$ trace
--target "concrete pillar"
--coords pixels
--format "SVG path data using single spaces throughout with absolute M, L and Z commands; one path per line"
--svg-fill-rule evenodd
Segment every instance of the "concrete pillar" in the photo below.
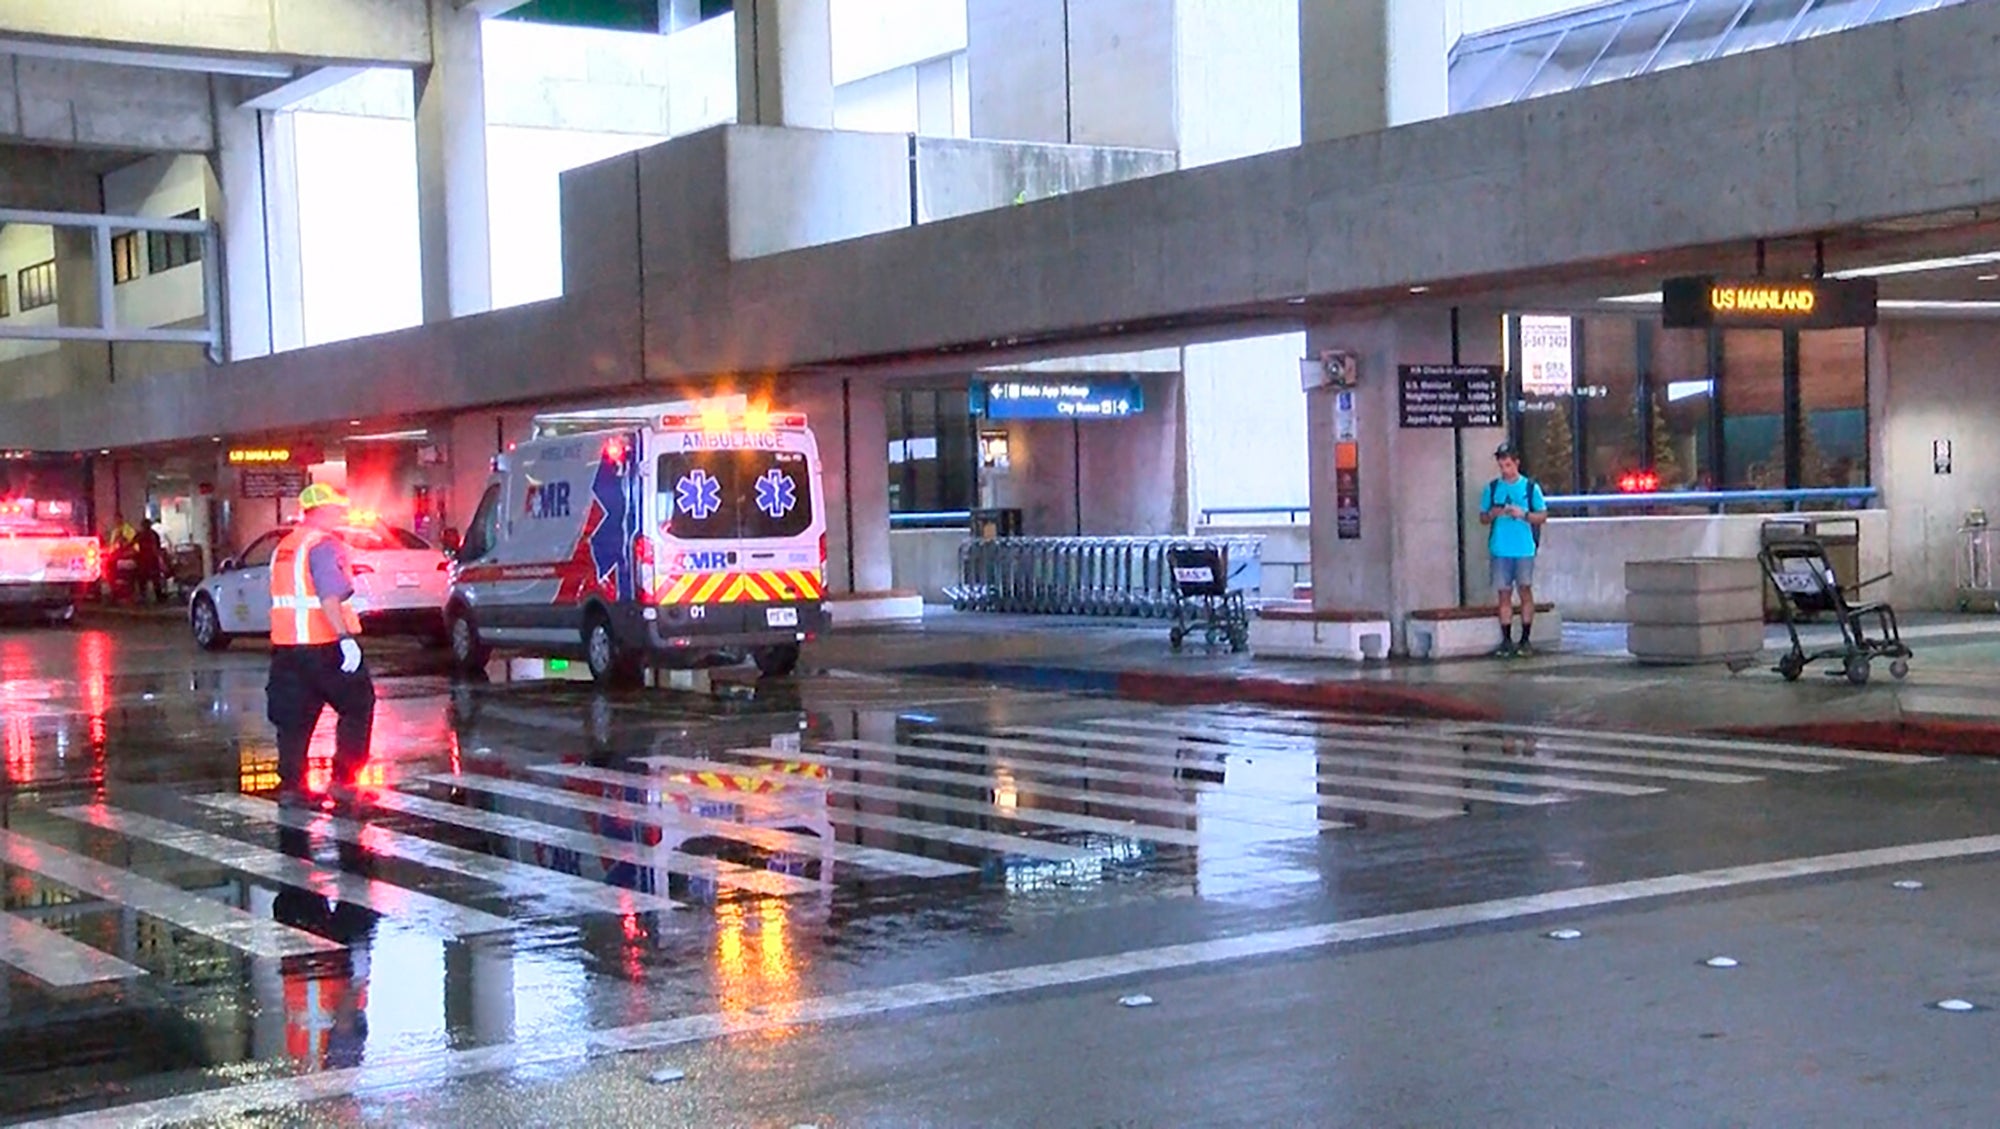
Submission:
M 968 73 L 973 137 L 997 139 L 1175 149 L 1179 146 L 1176 50 L 1176 0 L 968 0 Z
M 208 214 L 218 217 L 221 248 L 226 356 L 233 361 L 304 347 L 302 262 L 299 238 L 297 178 L 292 114 L 240 107 L 245 91 L 240 84 L 218 80 L 214 86 L 217 151 L 212 158 L 219 194 Z
M 1444 116 L 1449 110 L 1447 81 L 1446 0 L 1299 0 L 1302 122 L 1303 141 L 1309 143 L 1374 132 L 1393 126 Z
M 59 325 L 70 327 L 93 327 L 99 325 L 103 304 L 100 293 L 94 230 L 86 228 L 54 227 L 53 232 Z M 102 342 L 68 341 L 61 345 L 70 389 L 82 390 L 101 385 L 112 379 L 111 344 Z
M 1341 477 L 1337 456 L 1337 390 L 1322 387 L 1308 392 L 1308 455 L 1313 601 L 1316 608 L 1387 612 L 1397 625 L 1397 649 L 1403 649 L 1400 619 L 1411 610 L 1459 605 L 1461 583 L 1472 602 L 1483 602 L 1487 585 L 1482 535 L 1468 503 L 1493 474 L 1492 452 L 1504 430 L 1401 429 L 1398 416 L 1397 365 L 1452 362 L 1451 313 L 1445 309 L 1415 309 L 1371 320 L 1319 325 L 1308 329 L 1308 351 L 1346 350 L 1359 357 L 1358 387 L 1353 391 L 1360 519 L 1358 537 L 1340 538 L 1337 517 Z M 1500 317 L 1483 314 L 1460 314 L 1459 361 L 1469 364 L 1498 364 L 1501 352 Z M 1455 488 L 1454 441 L 1464 451 L 1464 482 Z
M 480 16 L 473 10 L 460 11 L 452 0 L 430 0 L 433 61 L 416 72 L 416 137 L 423 313 L 426 324 L 490 310 L 492 293 L 485 105 Z
M 835 103 L 832 70 L 831 0 L 738 0 L 735 13 L 737 45 L 738 111 L 738 124 L 833 129 Z

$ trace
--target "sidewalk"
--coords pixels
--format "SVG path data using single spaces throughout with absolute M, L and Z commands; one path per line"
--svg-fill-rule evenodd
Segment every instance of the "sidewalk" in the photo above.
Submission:
M 1769 632 L 1765 662 L 1736 675 L 1718 666 L 1642 667 L 1625 652 L 1623 625 L 1567 624 L 1560 648 L 1529 659 L 1355 664 L 1262 659 L 1193 647 L 1177 655 L 1167 647 L 1165 624 L 931 611 L 921 626 L 839 632 L 816 644 L 808 662 L 823 669 L 921 674 L 1051 690 L 1100 693 L 1170 704 L 1241 702 L 1437 719 L 1533 722 L 1571 727 L 1764 736 L 1875 748 L 2000 755 L 2000 619 L 1937 615 L 1912 615 L 1903 634 L 1916 653 L 1908 681 L 1895 683 L 1882 663 L 1868 687 L 1850 687 L 1829 664 L 1816 664 L 1798 684 L 1784 683 L 1770 668 L 1787 639 L 1781 627 Z M 1807 634 L 1808 646 L 1838 639 L 1837 630 L 1816 627 Z

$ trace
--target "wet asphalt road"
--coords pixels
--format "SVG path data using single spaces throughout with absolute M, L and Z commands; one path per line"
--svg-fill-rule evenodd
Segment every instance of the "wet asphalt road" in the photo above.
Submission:
M 604 694 L 538 664 L 500 664 L 483 684 L 456 683 L 415 646 L 377 645 L 376 811 L 365 822 L 278 813 L 260 647 L 204 656 L 172 624 L 125 622 L 67 631 L 0 628 L 6 790 L 0 793 L 0 870 L 8 913 L 0 951 L 0 1120 L 141 1108 L 162 1118 L 233 1112 L 182 1100 L 271 1083 L 279 1122 L 422 1124 L 1061 1124 L 1134 1123 L 1515 1123 L 1534 1087 L 1501 1102 L 1479 1089 L 1397 1107 L 1385 1091 L 1341 1113 L 1310 1087 L 1248 1103 L 1145 1107 L 1146 1087 L 1100 1086 L 1087 1102 L 1042 1089 L 1005 1108 L 1003 1075 L 967 1081 L 980 1053 L 1083 1089 L 1099 1069 L 1088 1058 L 1051 1072 L 1049 1043 L 1022 1034 L 1078 1023 L 1106 1069 L 1145 1050 L 1108 1035 L 1122 1022 L 1159 1049 L 1147 1069 L 1285 1071 L 1268 1039 L 1206 1046 L 1107 1012 L 1104 987 L 906 1019 L 896 1007 L 840 1014 L 874 1033 L 850 1062 L 839 1026 L 791 1039 L 765 1030 L 678 1061 L 638 1036 L 695 1017 L 719 1030 L 757 1028 L 815 1001 L 1214 939 L 1714 868 L 1994 832 L 1992 767 L 1688 738 L 1631 739 L 1555 728 L 1371 724 L 1250 708 L 1177 708 L 912 678 L 821 671 L 738 698 L 652 690 Z M 1312 1010 L 1280 1006 L 1308 981 L 1252 969 L 1194 974 L 1216 1031 L 1263 1013 L 1276 1030 L 1308 1022 Z M 1451 937 L 1427 972 L 1419 944 L 1403 957 L 1412 999 L 1477 967 L 1492 936 Z M 681 1095 L 644 1077 L 677 1061 L 701 1063 Z M 760 1040 L 776 1039 L 784 1070 L 752 1070 Z M 623 1040 L 641 1054 L 580 1061 Z M 517 1053 L 535 1069 L 489 1070 Z M 327 719 L 314 765 L 330 753 Z

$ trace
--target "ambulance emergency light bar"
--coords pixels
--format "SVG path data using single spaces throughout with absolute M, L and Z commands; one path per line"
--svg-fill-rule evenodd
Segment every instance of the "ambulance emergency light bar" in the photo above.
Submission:
M 803 430 L 808 424 L 807 415 L 794 412 L 774 413 L 753 408 L 739 413 L 730 413 L 719 411 L 705 411 L 697 415 L 671 415 L 663 417 L 659 423 L 663 430 L 696 431 L 714 434 L 741 431 L 757 433 L 780 429 L 789 430 Z
M 536 439 L 624 429 L 652 428 L 665 418 L 720 409 L 732 415 L 749 410 L 748 397 L 742 394 L 731 394 L 706 399 L 669 401 L 598 409 L 589 409 L 538 414 L 534 419 L 532 437 Z

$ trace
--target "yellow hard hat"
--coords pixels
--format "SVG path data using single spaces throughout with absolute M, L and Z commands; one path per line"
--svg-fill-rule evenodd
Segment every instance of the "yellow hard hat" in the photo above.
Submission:
M 327 506 L 349 507 L 348 499 L 340 492 L 327 484 L 315 482 L 306 487 L 299 497 L 299 504 L 303 510 L 308 511 Z

